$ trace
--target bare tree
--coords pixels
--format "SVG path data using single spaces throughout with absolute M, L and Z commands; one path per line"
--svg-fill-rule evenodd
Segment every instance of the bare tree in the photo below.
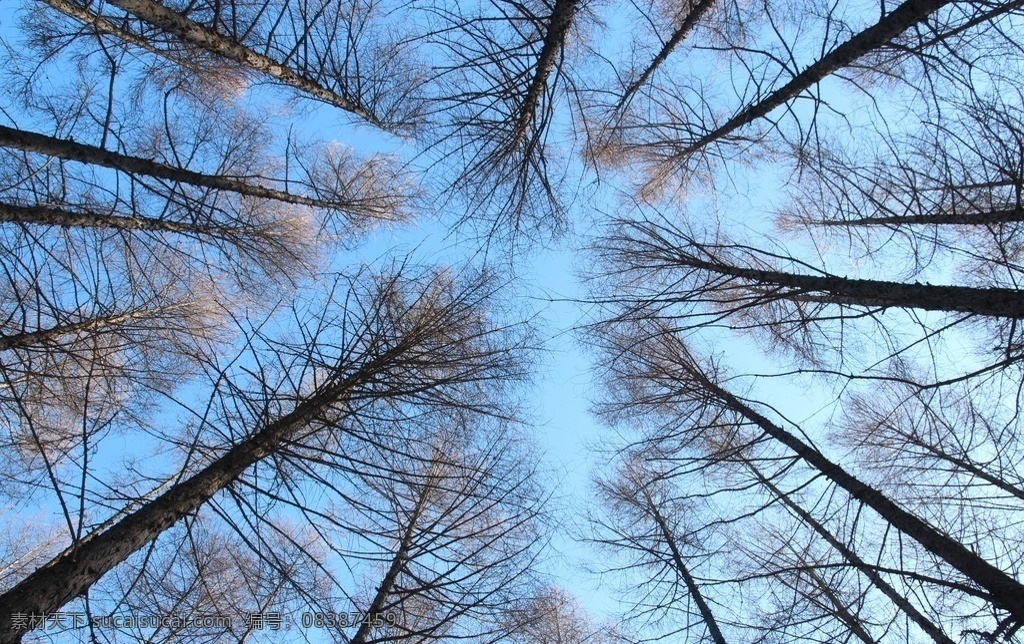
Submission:
M 574 42 L 580 39 L 582 4 L 575 0 L 532 0 L 528 2 L 498 2 L 478 7 L 456 2 L 438 2 L 430 8 L 430 30 L 422 38 L 436 57 L 434 109 L 437 113 L 432 137 L 437 173 L 442 174 L 443 190 L 465 203 L 467 211 L 475 214 L 469 223 L 486 237 L 515 237 L 522 233 L 530 238 L 563 232 L 566 227 L 565 195 L 560 186 L 564 179 L 566 155 L 548 140 L 555 138 L 557 108 L 566 106 L 565 92 L 573 86 L 569 70 Z
M 875 19 L 816 2 L 778 4 L 725 2 L 705 10 L 702 3 L 672 21 L 678 26 L 636 81 L 618 81 L 625 91 L 608 92 L 604 74 L 592 87 L 588 111 L 595 126 L 591 131 L 590 156 L 600 165 L 630 169 L 640 164 L 644 171 L 628 177 L 640 185 L 641 198 L 650 199 L 675 186 L 692 186 L 694 177 L 711 179 L 715 169 L 773 153 L 782 140 L 813 148 L 820 134 L 818 123 L 823 114 L 847 115 L 847 108 L 830 99 L 822 84 L 832 78 L 845 80 L 867 96 L 870 110 L 874 84 L 881 80 L 899 83 L 917 98 L 932 102 L 950 86 L 969 87 L 971 72 L 999 74 L 998 52 L 1013 52 L 1012 31 L 1004 26 L 1020 9 L 1020 3 L 910 2 L 882 7 Z M 688 16 L 695 15 L 698 35 L 689 49 L 691 56 L 707 52 L 704 65 L 679 63 L 659 80 L 653 69 L 666 66 L 669 52 L 678 45 L 676 34 L 687 35 Z M 709 66 L 726 59 L 725 73 L 708 75 Z M 639 24 L 653 23 L 655 11 L 640 11 Z M 615 61 L 611 73 L 629 79 L 621 70 L 631 64 Z M 633 50 L 642 50 L 650 34 L 641 33 Z
M 394 544 L 385 554 L 381 575 L 366 603 L 354 601 L 355 614 L 367 616 L 357 627 L 351 642 L 373 642 L 409 638 L 426 641 L 458 637 L 493 638 L 501 632 L 498 617 L 508 603 L 516 601 L 531 580 L 532 558 L 536 556 L 538 493 L 531 487 L 522 453 L 513 435 L 500 427 L 484 426 L 473 435 L 461 430 L 439 432 L 432 452 L 421 455 L 422 463 L 401 482 L 371 480 L 372 470 L 364 480 L 369 487 L 388 500 L 388 513 L 375 526 L 359 529 L 361 539 Z M 372 626 L 383 620 L 389 628 L 381 633 Z
M 239 65 L 243 74 L 263 75 L 313 98 L 349 112 L 371 125 L 395 131 L 410 131 L 417 118 L 417 71 L 399 43 L 387 40 L 384 30 L 374 27 L 382 10 L 375 2 L 330 3 L 318 8 L 269 3 L 258 9 L 247 5 L 191 4 L 179 7 L 133 0 L 109 3 L 114 9 L 103 6 L 96 10 L 73 3 L 55 2 L 51 6 L 92 26 L 96 31 L 125 39 L 129 43 L 171 58 L 176 65 L 186 61 L 191 51 L 203 51 Z M 177 41 L 168 47 L 166 39 Z
M 911 540 L 978 586 L 1009 623 L 1019 623 L 1021 615 L 1019 582 L 1011 574 L 981 557 L 972 549 L 914 515 L 828 458 L 805 440 L 771 420 L 748 402 L 722 387 L 723 376 L 710 362 L 698 360 L 672 327 L 655 319 L 628 324 L 619 323 L 617 330 L 606 332 L 602 341 L 609 358 L 607 375 L 619 384 L 612 409 L 631 416 L 654 415 L 669 419 L 669 428 L 685 437 L 690 436 L 699 441 L 717 431 L 711 427 L 731 427 L 745 437 L 740 443 L 768 442 L 785 448 L 797 457 L 802 464 L 848 494 L 851 500 L 872 509 L 889 527 Z
M 766 243 L 767 249 L 719 238 L 700 242 L 696 235 L 663 219 L 656 221 L 618 220 L 596 251 L 614 268 L 608 273 L 624 295 L 611 297 L 625 305 L 617 315 L 624 319 L 654 316 L 670 320 L 680 329 L 698 329 L 714 325 L 752 333 L 768 346 L 798 357 L 811 370 L 851 378 L 893 378 L 892 369 L 914 356 L 912 348 L 959 328 L 986 339 L 976 352 L 986 362 L 947 366 L 944 379 L 937 374 L 925 374 L 939 382 L 1007 370 L 1018 360 L 1017 322 L 1024 310 L 1015 308 L 1022 294 L 1016 288 L 929 284 L 843 277 L 821 267 L 788 255 L 784 249 Z M 926 311 L 946 314 L 939 318 L 924 318 Z M 918 383 L 925 387 L 937 382 L 926 378 Z
M 612 550 L 630 554 L 632 560 L 628 566 L 642 568 L 650 580 L 649 584 L 664 587 L 653 597 L 648 596 L 653 590 L 643 593 L 644 601 L 631 616 L 634 620 L 645 614 L 648 621 L 661 619 L 680 610 L 684 624 L 672 632 L 699 641 L 710 641 L 721 644 L 727 641 L 694 571 L 695 567 L 713 557 L 712 546 L 708 543 L 711 533 L 702 529 L 707 526 L 688 525 L 687 516 L 703 516 L 696 511 L 697 502 L 673 498 L 665 474 L 657 470 L 656 461 L 642 451 L 626 454 L 613 480 L 598 482 L 598 489 L 607 518 L 595 518 L 595 540 Z
M 596 624 L 579 604 L 573 596 L 559 586 L 540 586 L 532 597 L 528 598 L 522 605 L 511 610 L 510 626 L 511 636 L 502 640 L 515 644 L 581 644 L 623 641 L 616 627 L 605 624 Z
M 509 331 L 491 327 L 480 309 L 493 289 L 478 277 L 461 287 L 450 272 L 409 279 L 401 274 L 372 279 L 369 284 L 343 280 L 337 287 L 351 287 L 346 308 L 333 319 L 323 312 L 313 321 L 314 341 L 293 347 L 279 346 L 274 353 L 291 370 L 276 385 L 268 380 L 256 383 L 268 398 L 260 406 L 255 395 L 230 403 L 250 406 L 253 417 L 234 420 L 252 425 L 216 428 L 225 438 L 236 435 L 235 441 L 213 449 L 211 457 L 189 465 L 161 492 L 146 503 L 76 541 L 67 551 L 4 593 L 2 601 L 6 639 L 18 641 L 22 633 L 13 630 L 10 614 L 52 612 L 86 591 L 107 572 L 183 518 L 204 506 L 214 495 L 236 483 L 247 469 L 288 447 L 310 440 L 338 440 L 365 430 L 364 439 L 372 445 L 381 443 L 380 428 L 363 423 L 393 421 L 386 412 L 390 408 L 400 411 L 403 402 L 411 406 L 406 413 L 446 406 L 464 409 L 467 414 L 493 413 L 498 402 L 483 395 L 519 374 L 519 367 L 504 341 Z M 292 397 L 287 394 L 287 383 L 299 388 Z M 294 360 L 304 355 L 306 360 L 295 365 Z

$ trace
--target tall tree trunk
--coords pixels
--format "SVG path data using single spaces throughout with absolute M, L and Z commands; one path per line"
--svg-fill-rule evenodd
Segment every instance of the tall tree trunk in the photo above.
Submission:
M 182 302 L 148 309 L 142 308 L 114 314 L 89 317 L 76 322 L 61 323 L 44 329 L 7 334 L 0 333 L 0 350 L 9 350 L 37 346 L 58 345 L 63 338 L 84 333 L 94 334 L 102 333 L 104 329 L 116 329 L 121 325 L 134 321 L 173 316 L 176 312 L 193 305 L 195 302 Z
M 721 261 L 701 259 L 689 254 L 673 254 L 670 249 L 665 249 L 664 261 L 750 281 L 765 287 L 775 286 L 786 290 L 779 293 L 769 292 L 764 296 L 772 299 L 797 298 L 838 304 L 885 308 L 908 308 L 946 312 L 961 312 L 994 317 L 1024 318 L 1024 291 L 1005 288 L 984 288 L 961 286 L 918 284 L 847 278 L 829 275 L 808 275 L 731 265 Z
M 236 40 L 223 36 L 152 0 L 108 0 L 111 4 L 152 25 L 160 28 L 189 44 L 237 62 L 245 67 L 266 74 L 315 98 L 356 115 L 373 125 L 386 129 L 387 125 L 363 105 L 337 93 L 262 54 L 257 53 Z
M 534 73 L 519 109 L 519 114 L 513 130 L 513 148 L 517 147 L 526 139 L 529 128 L 534 119 L 542 97 L 547 88 L 547 80 L 556 66 L 558 58 L 561 54 L 578 5 L 578 0 L 556 0 L 549 21 Z
M 943 633 L 940 628 L 918 611 L 916 607 L 880 576 L 876 569 L 865 562 L 850 548 L 827 529 L 808 512 L 766 478 L 751 461 L 744 461 L 759 483 L 769 491 L 790 510 L 847 560 L 855 568 L 862 574 L 938 644 L 956 644 Z
M 690 144 L 674 157 L 682 159 L 710 144 L 727 136 L 734 131 L 762 117 L 816 84 L 831 74 L 884 45 L 916 24 L 921 22 L 946 5 L 953 4 L 955 0 L 907 0 L 870 27 L 857 34 L 798 74 L 782 87 L 772 92 L 758 102 L 746 107 L 723 124 Z
M 251 236 L 259 231 L 243 226 L 235 226 L 207 225 L 141 216 L 131 216 L 98 212 L 82 211 L 74 211 L 42 205 L 25 206 L 0 202 L 0 223 L 18 223 L 67 228 L 105 228 L 112 229 L 178 233 L 201 237 L 211 237 L 232 240 Z
M 671 553 L 673 565 L 686 586 L 687 590 L 697 606 L 703 621 L 713 641 L 717 644 L 726 644 L 717 622 L 698 585 L 687 567 L 680 551 L 675 537 L 657 506 L 646 490 L 642 488 L 641 492 L 644 496 L 645 505 L 648 512 L 655 521 Z
M 240 194 L 294 204 L 320 208 L 334 208 L 344 210 L 353 206 L 349 203 L 317 199 L 278 190 L 227 176 L 205 174 L 139 157 L 122 154 L 99 147 L 0 125 L 0 146 L 111 168 L 131 174 L 148 176 L 197 186 L 229 191 Z
M 102 17 L 92 13 L 85 8 L 67 0 L 42 0 L 50 7 L 82 22 L 89 25 L 99 33 L 110 35 L 134 46 L 166 59 L 195 73 L 203 73 L 203 70 L 193 64 L 184 57 L 177 57 L 155 46 L 144 38 L 132 32 L 112 24 Z
M 740 415 L 768 435 L 793 451 L 808 465 L 819 472 L 858 501 L 876 511 L 890 525 L 957 570 L 989 593 L 995 607 L 1008 612 L 1017 620 L 1024 621 L 1024 585 L 964 546 L 903 509 L 880 492 L 864 483 L 789 432 L 772 422 L 711 380 L 695 364 L 686 368 L 690 378 L 724 407 Z
M 667 59 L 674 49 L 685 39 L 700 20 L 712 7 L 716 0 L 699 0 L 691 8 L 682 22 L 669 38 L 644 70 L 623 92 L 615 107 L 617 112 L 627 105 L 632 97 Z
M 829 602 L 831 609 L 825 608 L 825 610 L 831 613 L 848 628 L 853 635 L 866 644 L 877 644 L 876 640 L 867 632 L 860 618 L 851 612 L 848 606 L 836 592 L 835 588 L 817 572 L 814 562 L 808 561 L 801 556 L 801 561 L 804 565 L 804 569 L 795 574 L 804 575 L 810 579 L 813 583 L 812 589 L 819 591 Z M 815 603 L 821 603 L 816 597 L 811 597 L 804 593 L 798 588 L 793 588 Z
M 400 345 L 370 361 L 345 379 L 322 388 L 280 419 L 270 422 L 195 474 L 173 485 L 157 497 L 100 532 L 94 532 L 72 546 L 0 596 L 0 644 L 19 642 L 26 631 L 15 629 L 14 614 L 48 614 L 58 611 L 64 604 L 83 594 L 106 573 L 184 517 L 195 512 L 219 491 L 230 485 L 248 468 L 277 451 L 283 444 L 327 414 L 330 407 L 361 385 L 374 382 L 401 350 Z
M 1024 222 L 1024 208 L 1018 206 L 1009 208 L 992 210 L 981 212 L 963 212 L 909 215 L 875 216 L 842 220 L 828 219 L 814 220 L 815 225 L 836 227 L 847 226 L 898 225 L 911 224 L 936 225 L 981 225 Z
M 420 518 L 424 511 L 434 486 L 434 478 L 432 470 L 424 486 L 413 510 L 410 515 L 408 523 L 399 541 L 398 546 L 387 571 L 378 587 L 374 597 L 363 616 L 363 620 L 351 640 L 351 644 L 366 644 L 371 634 L 372 621 L 378 619 L 383 612 L 388 599 L 391 595 L 398 577 L 406 566 L 408 557 Z M 436 461 L 431 464 L 431 470 L 435 469 Z

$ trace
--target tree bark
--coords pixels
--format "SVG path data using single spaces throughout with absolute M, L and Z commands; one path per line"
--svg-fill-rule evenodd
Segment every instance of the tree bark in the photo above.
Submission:
M 73 211 L 42 205 L 25 206 L 0 202 L 0 222 L 29 224 L 45 226 L 56 226 L 64 228 L 106 228 L 110 229 L 164 232 L 231 239 L 236 239 L 254 234 L 254 230 L 240 226 L 236 227 L 187 223 L 148 217 L 132 216 L 84 211 Z
M 657 507 L 646 491 L 642 490 L 647 510 L 655 521 L 671 553 L 673 564 L 677 572 L 683 580 L 698 609 L 712 639 L 717 644 L 726 644 L 713 613 L 703 596 L 698 585 L 687 567 L 676 542 L 675 538 Z
M 138 47 L 178 65 L 197 73 L 202 73 L 201 69 L 192 64 L 185 58 L 174 57 L 169 52 L 162 50 L 138 35 L 114 25 L 100 16 L 90 12 L 85 8 L 65 0 L 42 0 L 49 6 L 58 11 L 89 25 L 98 32 L 115 37 L 133 46 Z
M 939 644 L 956 644 L 943 633 L 940 628 L 918 611 L 916 607 L 880 576 L 877 570 L 867 564 L 850 548 L 836 537 L 804 509 L 778 488 L 749 461 L 743 461 L 761 485 L 767 489 L 780 501 L 838 552 L 911 619 L 934 641 Z
M 1009 613 L 1017 620 L 1024 621 L 1024 585 L 964 546 L 903 509 L 880 492 L 864 483 L 789 432 L 774 423 L 713 382 L 694 366 L 687 369 L 691 378 L 725 407 L 740 415 L 795 453 L 807 464 L 848 493 L 859 502 L 870 507 L 892 526 L 950 565 L 975 583 L 989 592 L 996 607 Z
M 547 81 L 557 62 L 557 58 L 562 51 L 578 5 L 578 0 L 556 0 L 551 14 L 534 74 L 520 107 L 519 114 L 513 132 L 513 147 L 517 147 L 526 139 L 528 130 L 547 86 Z
M 0 125 L 0 146 L 114 169 L 131 174 L 148 176 L 197 186 L 229 191 L 244 195 L 311 207 L 344 209 L 349 208 L 352 204 L 317 199 L 282 191 L 223 175 L 209 175 L 139 157 L 119 153 L 103 148 Z
M 395 348 L 375 358 L 347 378 L 323 388 L 280 419 L 269 423 L 192 476 L 173 485 L 157 497 L 101 532 L 91 534 L 73 545 L 0 596 L 0 644 L 20 642 L 26 631 L 14 629 L 13 614 L 47 614 L 55 612 L 72 599 L 85 594 L 102 576 L 184 517 L 195 512 L 214 495 L 237 479 L 246 469 L 278 450 L 281 445 L 322 417 L 328 409 L 360 385 L 373 382 L 401 349 Z
M 810 299 L 838 304 L 885 308 L 908 308 L 946 312 L 960 312 L 995 317 L 1024 318 L 1024 291 L 1005 288 L 983 288 L 962 286 L 918 284 L 847 278 L 829 275 L 817 276 L 735 266 L 718 261 L 700 259 L 689 254 L 671 255 L 668 251 L 664 259 L 686 266 L 751 281 L 763 286 L 776 286 L 787 290 L 782 293 L 769 295 L 774 299 L 786 297 L 794 298 L 806 295 Z
M 674 31 L 670 37 L 637 79 L 632 82 L 624 91 L 616 106 L 616 110 L 620 110 L 627 105 L 632 95 L 636 93 L 665 61 L 676 47 L 689 35 L 693 28 L 714 4 L 716 0 L 700 0 L 691 9 L 678 28 Z
M 152 309 L 139 309 L 117 314 L 89 317 L 78 322 L 61 324 L 40 330 L 8 334 L 0 334 L 0 350 L 9 350 L 35 346 L 52 345 L 58 344 L 61 338 L 82 333 L 92 333 L 104 328 L 111 328 L 133 320 L 142 320 L 156 316 L 165 317 L 173 314 L 173 310 L 182 308 L 192 303 L 186 302 Z
M 365 644 L 371 632 L 371 621 L 377 619 L 383 611 L 385 604 L 393 589 L 399 575 L 405 567 L 417 526 L 433 487 L 433 477 L 429 477 L 418 499 L 401 538 L 388 570 L 378 587 L 374 597 L 369 606 L 357 631 L 350 641 L 353 644 Z
M 894 39 L 911 27 L 921 22 L 946 5 L 953 4 L 954 0 L 907 0 L 872 26 L 860 32 L 798 74 L 782 87 L 769 94 L 758 102 L 743 109 L 724 124 L 693 142 L 675 156 L 676 159 L 682 159 L 738 129 L 764 116 L 822 80 L 829 75 Z
M 235 61 L 247 68 L 266 74 L 315 98 L 358 116 L 372 125 L 386 129 L 386 124 L 381 121 L 367 108 L 330 90 L 290 68 L 254 51 L 237 41 L 219 34 L 152 0 L 108 0 L 111 4 L 144 21 L 162 29 L 187 43 L 215 54 Z
M 1016 207 L 979 212 L 924 214 L 912 215 L 877 216 L 857 218 L 845 220 L 817 220 L 812 223 L 817 225 L 834 227 L 847 226 L 895 225 L 913 224 L 934 225 L 981 225 L 1024 222 L 1024 208 Z

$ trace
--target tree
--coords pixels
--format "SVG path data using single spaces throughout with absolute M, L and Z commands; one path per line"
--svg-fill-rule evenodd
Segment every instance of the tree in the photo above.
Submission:
M 374 3 L 346 5 L 342 3 L 324 5 L 318 10 L 270 2 L 259 8 L 233 4 L 186 6 L 178 10 L 153 1 L 132 0 L 109 3 L 119 11 L 110 16 L 92 12 L 76 3 L 54 2 L 51 6 L 79 20 L 85 20 L 99 32 L 113 35 L 171 58 L 178 65 L 194 50 L 204 51 L 240 65 L 242 74 L 259 73 L 349 113 L 375 126 L 400 131 L 416 124 L 415 73 L 405 62 L 400 44 L 381 39 L 381 34 L 370 26 L 377 17 Z M 120 21 L 128 26 L 111 27 Z M 175 39 L 168 47 L 164 39 Z
M 564 95 L 574 88 L 569 62 L 585 18 L 583 3 L 576 0 L 532 0 L 528 2 L 503 1 L 478 6 L 455 2 L 429 3 L 429 31 L 421 38 L 435 63 L 429 104 L 436 115 L 431 121 L 430 147 L 435 171 L 443 177 L 440 189 L 473 216 L 461 219 L 485 238 L 514 242 L 522 235 L 528 240 L 566 232 L 566 201 L 573 199 L 560 188 L 567 174 L 562 168 L 569 156 L 564 145 L 554 144 L 559 115 L 557 109 L 568 102 Z
M 48 611 L 67 604 L 93 615 L 146 605 L 253 613 L 276 605 L 338 623 L 341 614 L 365 614 L 336 635 L 361 642 L 395 639 L 601 640 L 571 599 L 534 578 L 542 506 L 512 400 L 530 343 L 485 271 L 354 268 L 366 259 L 344 254 L 369 229 L 431 211 L 449 224 L 457 254 L 508 259 L 514 274 L 526 244 L 558 238 L 579 221 L 605 220 L 589 231 L 592 322 L 582 333 L 601 355 L 602 417 L 623 431 L 597 490 L 604 506 L 593 538 L 623 556 L 629 621 L 645 637 L 836 640 L 1011 638 L 1024 623 L 1019 535 L 1021 248 L 1021 0 L 858 2 L 696 0 L 591 4 L 574 0 L 231 2 L 45 0 L 20 26 L 23 43 L 5 35 L 0 107 L 0 408 L 12 461 L 0 474 L 13 511 L 39 501 L 57 511 L 32 544 L 13 529 L 0 608 Z M 127 628 L 116 636 L 195 639 L 251 636 L 256 625 L 160 626 Z M 329 108 L 358 138 L 398 156 L 357 155 L 302 120 Z M 244 590 L 229 581 L 243 566 L 256 570 Z
M 479 308 L 490 293 L 486 282 L 478 280 L 461 288 L 451 275 L 443 273 L 411 279 L 399 274 L 379 278 L 364 286 L 351 280 L 338 285 L 353 288 L 343 311 L 323 312 L 305 328 L 315 332 L 314 342 L 276 347 L 276 357 L 288 371 L 282 374 L 267 373 L 254 384 L 264 390 L 265 400 L 250 411 L 255 417 L 224 420 L 249 421 L 238 426 L 213 428 L 226 437 L 235 434 L 235 441 L 212 450 L 213 457 L 184 468 L 163 490 L 139 507 L 76 541 L 68 550 L 4 593 L 0 601 L 5 637 L 14 642 L 22 634 L 13 630 L 11 614 L 51 613 L 89 589 L 100 577 L 186 516 L 194 513 L 218 493 L 236 483 L 245 471 L 288 446 L 300 447 L 309 439 L 323 447 L 334 441 L 364 441 L 380 451 L 389 449 L 379 423 L 389 426 L 407 413 L 413 418 L 434 407 L 462 408 L 468 414 L 485 413 L 499 402 L 484 397 L 490 383 L 510 380 L 519 370 L 502 338 L 506 331 L 489 327 Z M 251 393 L 247 399 L 225 400 L 220 404 L 251 406 L 259 401 Z M 290 396 L 283 386 L 290 383 L 299 390 Z M 484 544 L 497 539 L 501 533 L 484 538 Z M 231 386 L 228 395 L 244 392 Z M 403 402 L 411 406 L 408 412 L 402 410 Z
M 642 33 L 634 36 L 639 43 L 625 51 L 644 51 L 643 40 L 653 37 L 665 44 L 650 66 L 635 79 L 620 70 L 632 67 L 628 62 L 613 61 L 612 72 L 618 79 L 610 84 L 605 73 L 591 87 L 587 110 L 593 123 L 588 151 L 598 166 L 625 167 L 639 163 L 644 169 L 637 181 L 643 200 L 693 184 L 693 177 L 708 178 L 719 162 L 729 163 L 780 148 L 779 138 L 813 148 L 820 134 L 818 122 L 824 113 L 850 114 L 829 97 L 822 84 L 835 77 L 848 81 L 871 100 L 875 94 L 872 84 L 886 82 L 900 85 L 919 101 L 935 102 L 947 87 L 969 87 L 977 81 L 971 74 L 999 73 L 990 64 L 1003 50 L 1012 56 L 1012 29 L 1005 28 L 1007 18 L 1020 10 L 1020 3 L 966 3 L 910 1 L 883 7 L 873 20 L 870 10 L 845 11 L 818 3 L 796 2 L 778 6 L 761 3 L 716 3 L 713 8 L 691 3 L 690 13 L 667 10 L 669 27 L 659 29 L 657 8 L 639 7 L 639 25 L 654 25 L 654 34 Z M 678 48 L 677 36 L 693 14 L 698 14 L 695 28 L 706 32 L 687 49 L 693 62 L 670 65 L 669 54 Z M 724 74 L 708 73 L 723 58 L 726 62 Z M 741 104 L 729 101 L 732 93 Z M 704 50 L 711 54 L 704 64 Z
M 84 604 L 85 614 L 150 605 L 174 612 L 184 606 L 239 614 L 281 606 L 331 612 L 401 608 L 412 618 L 394 627 L 422 637 L 461 632 L 497 632 L 496 614 L 533 574 L 541 500 L 513 436 L 517 420 L 509 389 L 523 377 L 524 327 L 489 314 L 499 288 L 484 272 L 398 268 L 373 275 L 368 268 L 337 277 L 321 271 L 322 260 L 377 222 L 404 220 L 415 192 L 398 166 L 386 157 L 359 158 L 335 144 L 305 141 L 237 103 L 238 68 L 193 84 L 189 74 L 213 72 L 219 64 L 204 55 L 188 65 L 196 46 L 229 57 L 337 104 L 343 92 L 385 102 L 384 90 L 350 78 L 358 89 L 321 85 L 325 77 L 300 76 L 250 48 L 261 37 L 265 51 L 276 49 L 275 26 L 214 18 L 213 30 L 154 3 L 131 7 L 151 23 L 57 2 L 58 9 L 88 24 L 79 32 L 60 19 L 31 28 L 34 50 L 14 60 L 6 93 L 20 110 L 0 130 L 5 163 L 0 211 L 5 257 L 3 364 L 10 439 L 27 463 L 3 483 L 54 499 L 67 525 L 56 554 L 51 536 L 10 560 L 12 571 L 54 553 L 21 579 L 8 575 L 0 609 L 4 641 L 19 641 L 28 625 L 19 619 Z M 396 568 L 367 600 L 341 571 L 366 561 L 390 561 Z M 232 624 L 207 628 L 125 625 L 131 634 L 179 639 L 246 634 Z M 333 4 L 306 25 L 334 47 L 330 24 L 343 18 Z M 117 455 L 116 436 L 146 437 L 122 453 L 129 465 L 112 476 L 104 461 Z M 45 87 L 44 71 L 71 60 L 77 65 L 61 86 Z M 313 56 L 318 74 L 334 74 L 323 61 L 340 50 L 311 52 L 301 35 L 296 49 Z M 424 459 L 422 449 L 446 439 L 465 449 Z M 162 467 L 138 465 L 150 447 L 170 455 Z M 247 589 L 231 588 L 231 573 L 251 567 Z M 378 550 L 350 552 L 338 545 L 359 537 Z M 318 488 L 337 507 L 321 508 L 307 496 Z M 353 102 L 345 108 L 380 126 L 382 121 Z M 226 22 L 240 29 L 238 40 L 215 33 Z M 376 490 L 377 499 L 359 501 L 360 488 Z M 379 637 L 365 628 L 353 635 L 360 642 Z M 364 56 L 373 48 L 363 42 L 349 54 Z M 108 82 L 103 92 L 92 92 L 97 78 Z M 331 518 L 348 510 L 362 520 Z M 403 116 L 387 127 L 407 127 Z
M 614 397 L 609 402 L 609 412 L 624 417 L 643 417 L 647 415 L 664 418 L 665 438 L 669 443 L 663 447 L 670 461 L 681 462 L 683 454 L 671 444 L 681 439 L 720 454 L 721 445 L 752 445 L 765 442 L 782 447 L 817 475 L 848 494 L 850 501 L 874 510 L 890 529 L 910 540 L 983 590 L 985 597 L 1009 624 L 1020 623 L 1022 607 L 1015 598 L 1021 596 L 1020 582 L 1009 573 L 983 558 L 954 538 L 917 517 L 828 458 L 805 440 L 774 422 L 747 402 L 721 386 L 726 377 L 712 363 L 698 360 L 677 331 L 664 322 L 649 318 L 627 326 L 620 322 L 612 325 L 601 335 Z M 716 439 L 724 430 L 731 438 L 726 442 Z
M 623 641 L 615 627 L 604 624 L 596 624 L 574 598 L 565 590 L 557 586 L 539 586 L 532 597 L 528 598 L 522 606 L 512 609 L 509 629 L 511 636 L 505 640 L 514 644 L 585 644 Z
M 647 621 L 660 620 L 658 613 L 684 612 L 684 625 L 677 629 L 689 636 L 691 630 L 706 631 L 706 639 L 719 644 L 727 641 L 701 586 L 692 570 L 694 560 L 706 560 L 714 557 L 708 543 L 710 535 L 705 526 L 686 525 L 684 517 L 693 516 L 696 502 L 673 498 L 666 474 L 655 469 L 653 454 L 640 451 L 625 456 L 613 480 L 597 483 L 602 502 L 608 518 L 594 518 L 596 532 L 595 540 L 612 550 L 620 550 L 632 554 L 631 567 L 639 567 L 650 580 L 649 585 L 663 586 L 660 594 L 651 597 L 645 592 L 643 602 L 632 611 L 629 617 L 635 620 L 644 615 Z

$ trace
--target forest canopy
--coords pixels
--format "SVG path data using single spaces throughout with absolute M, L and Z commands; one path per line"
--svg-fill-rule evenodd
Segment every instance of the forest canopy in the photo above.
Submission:
M 1024 626 L 1023 507 L 1024 275 L 1024 2 L 1014 1 L 633 0 L 629 2 L 392 0 L 9 0 L 0 15 L 0 446 L 0 642 L 41 641 L 451 641 L 572 644 L 647 641 L 1014 642 Z M 589 405 L 602 430 L 588 437 L 590 485 L 565 490 L 551 464 L 551 435 L 578 431 L 536 422 L 544 371 L 585 354 Z M 535 268 L 576 273 L 568 292 L 554 292 Z M 557 565 L 560 547 L 587 563 L 578 571 Z M 191 615 L 228 619 L 142 619 Z

